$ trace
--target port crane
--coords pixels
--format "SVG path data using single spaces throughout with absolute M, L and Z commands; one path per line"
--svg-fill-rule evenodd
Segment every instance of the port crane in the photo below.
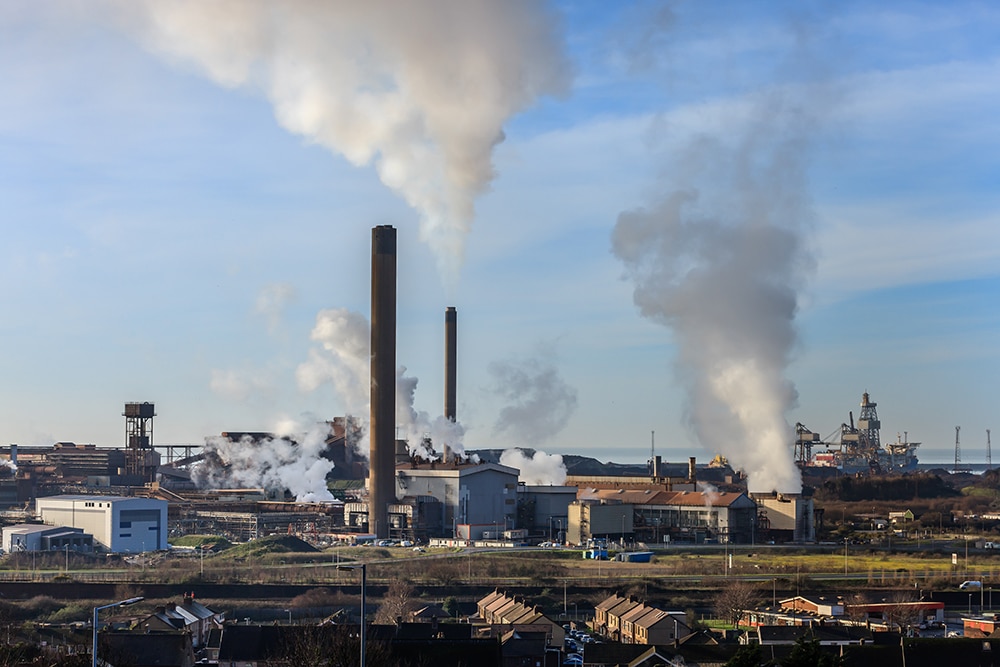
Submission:
M 906 432 L 902 438 L 897 434 L 896 442 L 883 444 L 880 439 L 881 424 L 877 412 L 877 405 L 866 391 L 862 396 L 858 420 L 856 424 L 852 410 L 849 414 L 849 421 L 824 438 L 801 423 L 795 425 L 794 459 L 800 467 L 815 465 L 840 468 L 843 472 L 878 474 L 907 468 L 916 462 L 914 451 L 920 442 L 909 442 Z M 827 451 L 814 457 L 813 448 L 825 447 Z

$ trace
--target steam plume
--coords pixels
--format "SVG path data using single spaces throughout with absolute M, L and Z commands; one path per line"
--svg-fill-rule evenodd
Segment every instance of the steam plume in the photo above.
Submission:
M 237 442 L 223 436 L 207 438 L 204 450 L 204 460 L 192 468 L 192 480 L 201 488 L 263 488 L 270 491 L 283 492 L 286 488 L 301 502 L 334 501 L 326 485 L 326 476 L 334 464 L 321 456 L 329 430 L 329 424 L 319 423 L 306 432 L 258 440 L 246 435 Z
M 310 337 L 321 345 L 321 349 L 314 348 L 309 351 L 308 360 L 299 365 L 296 373 L 299 386 L 303 391 L 313 391 L 326 382 L 330 382 L 338 396 L 343 401 L 348 412 L 356 414 L 368 414 L 370 380 L 369 369 L 370 327 L 367 318 L 362 314 L 344 309 L 326 309 L 317 314 L 316 322 Z
M 510 403 L 503 408 L 493 429 L 495 434 L 507 433 L 524 443 L 533 443 L 553 437 L 565 427 L 577 406 L 577 392 L 560 375 L 557 368 L 550 360 L 538 357 L 517 361 L 500 361 L 490 364 L 489 370 L 493 378 L 493 391 Z
M 286 129 L 330 149 L 358 166 L 374 163 L 380 179 L 420 213 L 421 238 L 433 248 L 443 275 L 452 280 L 461 264 L 464 240 L 474 218 L 474 200 L 493 180 L 492 148 L 503 139 L 503 123 L 542 95 L 563 92 L 569 81 L 554 18 L 534 0 L 449 0 L 337 2 L 310 0 L 171 0 L 105 0 L 150 49 L 198 67 L 217 83 L 231 87 L 251 86 L 262 91 L 272 103 L 278 122 Z
M 798 397 L 793 385 L 784 375 L 796 342 L 797 288 L 803 284 L 813 264 L 804 246 L 804 232 L 809 215 L 804 170 L 811 127 L 808 113 L 779 94 L 763 96 L 744 119 L 728 119 L 733 125 L 743 124 L 736 135 L 700 138 L 677 170 L 676 184 L 652 207 L 621 213 L 612 236 L 613 249 L 635 286 L 634 299 L 643 316 L 672 328 L 678 350 L 677 365 L 688 392 L 690 421 L 700 442 L 711 451 L 724 453 L 734 465 L 747 471 L 751 491 L 799 491 L 802 485 L 790 451 L 794 432 L 784 417 Z
M 512 448 L 502 452 L 500 459 L 502 465 L 516 468 L 520 471 L 519 481 L 529 485 L 550 485 L 559 486 L 565 483 L 567 472 L 561 455 L 550 455 L 541 451 L 535 451 L 531 457 L 527 456 L 525 452 L 517 448 Z
M 406 375 L 406 366 L 401 366 L 397 369 L 396 388 L 396 418 L 397 426 L 402 429 L 402 435 L 407 441 L 410 453 L 426 459 L 438 459 L 445 446 L 449 447 L 455 455 L 465 458 L 463 441 L 464 428 L 460 423 L 451 421 L 442 415 L 432 418 L 426 411 L 418 411 L 414 408 L 415 394 L 419 379 Z M 424 444 L 424 438 L 430 438 L 436 451 L 431 453 Z
M 300 389 L 311 392 L 327 381 L 332 384 L 338 396 L 352 414 L 368 414 L 370 366 L 370 325 L 368 319 L 362 314 L 344 309 L 330 309 L 319 312 L 311 336 L 321 347 L 310 349 L 308 360 L 302 363 L 296 371 Z M 434 454 L 423 445 L 424 437 L 430 437 L 439 453 L 446 444 L 458 455 L 465 454 L 462 439 L 464 432 L 462 425 L 440 416 L 432 418 L 428 413 L 414 409 L 415 394 L 419 379 L 406 375 L 406 366 L 399 366 L 396 375 L 396 422 L 401 430 L 400 436 L 407 440 L 411 453 L 427 458 L 434 458 Z

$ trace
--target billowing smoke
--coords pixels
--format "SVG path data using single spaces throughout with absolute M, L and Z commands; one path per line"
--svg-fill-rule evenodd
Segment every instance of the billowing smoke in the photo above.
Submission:
M 356 166 L 374 164 L 381 180 L 421 214 L 421 238 L 434 249 L 443 275 L 452 281 L 460 265 L 465 237 L 474 218 L 474 199 L 488 188 L 493 177 L 492 148 L 503 139 L 503 123 L 544 94 L 559 94 L 568 88 L 569 77 L 555 18 L 542 4 L 533 0 L 448 0 L 336 2 L 309 0 L 171 0 L 105 0 L 126 28 L 137 35 L 152 50 L 194 65 L 222 86 L 256 88 L 269 98 L 281 126 L 342 155 Z
M 521 443 L 533 444 L 553 437 L 565 427 L 577 407 L 577 391 L 564 380 L 553 362 L 548 358 L 535 357 L 521 360 L 496 361 L 490 364 L 489 371 L 493 380 L 492 391 L 508 403 L 501 411 L 493 430 L 495 435 L 508 434 Z
M 463 439 L 464 427 L 458 422 L 453 422 L 442 415 L 432 418 L 426 411 L 417 411 L 414 407 L 415 395 L 418 381 L 416 377 L 406 376 L 406 366 L 401 366 L 397 369 L 396 382 L 396 422 L 401 431 L 400 435 L 407 441 L 410 454 L 430 460 L 440 459 L 446 446 L 457 456 L 465 458 Z M 433 447 L 433 451 L 428 447 L 427 438 Z
M 370 395 L 370 325 L 365 315 L 344 309 L 329 309 L 319 312 L 311 337 L 321 346 L 310 350 L 308 360 L 299 365 L 297 372 L 299 386 L 304 391 L 312 391 L 328 381 L 350 412 L 357 415 L 367 415 Z M 399 366 L 396 375 L 396 422 L 401 431 L 398 435 L 407 441 L 411 453 L 429 459 L 439 458 L 446 444 L 456 454 L 464 457 L 464 427 L 441 416 L 433 418 L 427 413 L 413 408 L 418 379 L 406 375 L 406 366 Z M 367 440 L 362 440 L 359 445 L 361 455 L 367 459 Z M 424 443 L 424 438 L 430 438 L 436 454 Z
M 519 481 L 527 485 L 547 485 L 560 486 L 564 484 L 567 476 L 567 471 L 561 455 L 550 455 L 541 451 L 535 451 L 533 455 L 529 457 L 521 449 L 513 448 L 503 451 L 499 460 L 502 465 L 516 468 L 520 471 Z
M 702 494 L 706 510 L 710 510 L 715 505 L 720 496 L 717 487 L 711 484 L 703 482 L 697 482 L 696 487 Z
M 798 397 L 785 372 L 796 343 L 797 290 L 803 285 L 813 265 L 803 241 L 809 215 L 804 169 L 811 127 L 808 109 L 789 103 L 780 93 L 764 96 L 744 118 L 728 118 L 731 134 L 700 138 L 675 168 L 672 182 L 653 206 L 621 213 L 612 236 L 613 253 L 625 264 L 627 276 L 635 283 L 634 300 L 642 315 L 671 328 L 677 348 L 677 367 L 689 393 L 689 418 L 700 443 L 711 452 L 720 452 L 748 474 L 750 491 L 798 492 L 802 484 L 790 450 L 794 434 L 785 417 Z
M 320 349 L 314 348 L 309 351 L 308 360 L 299 365 L 296 375 L 299 387 L 304 391 L 314 391 L 323 384 L 329 382 L 349 413 L 358 414 L 367 414 L 370 397 L 370 327 L 367 318 L 362 314 L 344 309 L 327 309 L 319 312 L 310 338 L 320 344 Z
M 206 439 L 203 461 L 192 467 L 192 480 L 201 488 L 262 488 L 269 491 L 283 493 L 286 488 L 299 502 L 321 502 L 334 500 L 327 487 L 326 475 L 333 467 L 333 463 L 321 457 L 329 431 L 329 424 L 317 423 L 307 431 L 259 439 L 247 435 L 236 441 L 220 436 Z

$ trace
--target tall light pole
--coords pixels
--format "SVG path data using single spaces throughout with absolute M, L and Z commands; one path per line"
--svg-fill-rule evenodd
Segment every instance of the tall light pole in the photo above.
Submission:
M 844 540 L 845 544 L 844 561 L 844 574 L 846 579 L 848 572 L 848 538 L 845 537 Z
M 95 607 L 93 611 L 92 628 L 92 667 L 97 667 L 97 650 L 99 615 L 99 611 L 106 609 L 131 605 L 143 600 L 145 598 L 140 596 L 131 598 L 121 601 L 101 606 Z
M 366 667 L 366 590 L 366 563 L 362 563 L 355 565 L 342 565 L 337 568 L 341 570 L 352 570 L 361 569 L 361 612 L 360 635 L 360 667 Z

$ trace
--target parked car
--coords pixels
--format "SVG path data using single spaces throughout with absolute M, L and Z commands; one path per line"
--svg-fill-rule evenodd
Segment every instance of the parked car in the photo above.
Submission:
M 982 589 L 982 582 L 977 580 L 971 580 L 969 581 L 965 581 L 959 585 L 959 590 L 978 589 Z

